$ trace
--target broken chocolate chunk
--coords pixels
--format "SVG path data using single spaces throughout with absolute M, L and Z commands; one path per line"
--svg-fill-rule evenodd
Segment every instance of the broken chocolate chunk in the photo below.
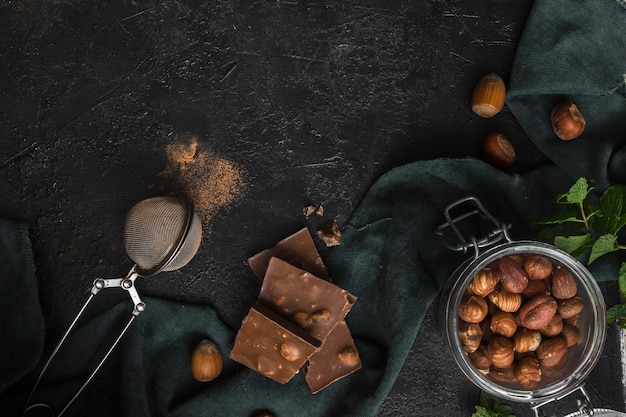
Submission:
M 271 257 L 259 295 L 259 302 L 301 327 L 310 335 L 322 342 L 337 323 L 342 320 L 351 308 L 356 299 L 352 294 L 336 285 L 320 278 L 304 270 L 295 267 L 290 264 L 275 257 Z
M 321 227 L 317 230 L 317 234 L 322 241 L 324 241 L 325 245 L 329 247 L 340 245 L 341 243 L 342 234 L 338 224 L 335 220 L 333 220 Z
M 329 280 L 328 274 L 310 233 L 306 227 L 283 239 L 271 248 L 262 251 L 248 259 L 248 263 L 254 275 L 258 282 L 262 281 L 268 266 L 271 257 L 276 257 L 297 267 L 307 271 L 318 277 Z
M 328 336 L 319 350 L 312 355 L 304 369 L 305 375 L 305 379 L 312 393 L 315 394 L 334 382 L 354 372 L 362 367 L 362 365 L 350 331 L 344 320 L 341 320 L 334 328 Z
M 234 345 L 230 353 L 230 358 L 284 385 L 292 378 L 320 346 L 321 342 L 290 322 L 261 304 L 257 303 L 251 309 L 244 319 L 236 336 Z

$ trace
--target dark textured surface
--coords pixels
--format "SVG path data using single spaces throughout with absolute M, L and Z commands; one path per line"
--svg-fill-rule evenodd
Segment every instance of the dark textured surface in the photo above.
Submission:
M 257 295 L 244 259 L 304 226 L 312 228 L 332 218 L 344 225 L 372 182 L 388 169 L 412 161 L 445 156 L 456 157 L 477 156 L 479 139 L 494 129 L 507 133 L 518 153 L 517 172 L 526 172 L 545 161 L 526 138 L 507 110 L 492 120 L 480 119 L 469 110 L 469 96 L 474 83 L 487 72 L 497 72 L 506 79 L 531 2 L 527 0 L 474 1 L 279 1 L 269 2 L 121 1 L 114 5 L 107 2 L 63 0 L 27 0 L 0 4 L 0 174 L 0 216 L 28 222 L 35 252 L 42 305 L 48 327 L 48 341 L 56 340 L 85 300 L 94 277 L 124 275 L 131 266 L 122 243 L 123 216 L 138 200 L 176 189 L 176 183 L 158 174 L 166 167 L 165 145 L 197 139 L 201 146 L 243 167 L 247 184 L 241 198 L 214 214 L 198 256 L 185 269 L 140 281 L 139 293 L 216 306 L 229 326 L 237 327 Z M 379 415 L 470 415 L 478 390 L 468 385 L 442 348 L 433 313 L 429 316 L 403 372 Z M 608 345 L 607 372 L 621 379 L 615 334 Z M 300 209 L 307 204 L 324 204 L 325 217 L 304 218 Z M 606 401 L 623 410 L 623 393 L 618 389 Z M 120 296 L 114 293 L 99 301 L 96 310 L 112 305 Z

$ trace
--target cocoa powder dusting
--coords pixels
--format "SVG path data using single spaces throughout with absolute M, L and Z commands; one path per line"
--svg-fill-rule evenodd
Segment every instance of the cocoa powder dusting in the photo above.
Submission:
M 191 143 L 181 143 L 171 144 L 166 147 L 167 159 L 167 165 L 161 175 L 174 178 L 183 193 L 195 204 L 195 209 L 205 228 L 209 225 L 212 217 L 217 209 L 227 206 L 234 201 L 245 191 L 245 172 L 233 162 L 218 156 L 209 150 L 202 149 L 195 138 Z

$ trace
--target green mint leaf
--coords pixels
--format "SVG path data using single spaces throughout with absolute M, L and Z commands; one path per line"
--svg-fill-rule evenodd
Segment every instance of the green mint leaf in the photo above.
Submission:
M 494 409 L 498 416 L 508 417 L 511 415 L 512 411 L 512 407 L 508 405 L 500 404 L 498 404 Z
M 621 264 L 619 272 L 619 276 L 618 280 L 620 293 L 623 300 L 626 300 L 626 262 L 625 262 Z
M 616 234 L 619 230 L 617 227 L 620 222 L 622 214 L 624 197 L 621 188 L 617 186 L 610 186 L 605 190 L 600 199 L 598 208 L 601 214 L 594 220 L 594 227 L 597 232 L 601 234 Z
M 626 213 L 622 215 L 621 215 L 615 226 L 615 232 L 613 233 L 617 234 L 620 230 L 626 226 Z
M 604 234 L 597 239 L 592 246 L 592 247 L 588 263 L 590 264 L 598 258 L 603 255 L 617 250 L 616 241 L 617 243 L 617 236 L 613 234 Z
M 561 224 L 569 222 L 582 222 L 582 219 L 580 217 L 580 210 L 569 209 L 569 210 L 556 214 L 546 217 L 538 223 L 547 225 L 554 224 Z
M 487 408 L 477 405 L 475 407 L 476 411 L 473 413 L 471 417 L 494 417 L 494 416 Z
M 592 238 L 591 234 L 587 234 L 582 235 L 564 236 L 556 236 L 554 239 L 554 245 L 558 248 L 570 254 L 577 253 L 579 250 L 584 249 L 591 242 Z
M 479 400 L 479 404 L 489 410 L 493 410 L 494 406 L 498 404 L 499 400 L 496 396 L 485 391 L 481 390 Z
M 471 417 L 515 417 L 512 413 L 512 409 L 509 405 L 501 404 L 500 405 L 498 397 L 494 396 L 494 395 L 481 390 L 479 402 L 480 405 L 475 405 L 476 412 Z
M 557 198 L 557 202 L 563 204 L 582 204 L 588 195 L 595 185 L 592 181 L 588 182 L 585 178 L 581 177 L 572 186 L 567 193 L 559 195 Z
M 621 304 L 617 304 L 607 309 L 606 320 L 607 318 L 607 323 L 611 323 L 617 320 L 617 321 L 622 323 L 626 323 L 626 303 Z

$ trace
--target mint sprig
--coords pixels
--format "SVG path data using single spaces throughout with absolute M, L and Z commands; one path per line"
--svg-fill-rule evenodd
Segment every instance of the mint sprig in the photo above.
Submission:
M 626 249 L 626 245 L 619 242 L 619 234 L 626 225 L 626 186 L 619 184 L 614 184 L 605 189 L 599 198 L 591 192 L 595 189 L 595 183 L 580 177 L 566 193 L 557 196 L 556 203 L 565 206 L 561 212 L 543 220 L 541 224 L 553 226 L 542 231 L 539 235 L 540 239 L 550 243 L 575 257 L 586 257 L 589 265 L 602 256 L 614 252 Z M 607 322 L 617 321 L 620 326 L 626 329 L 626 303 L 613 306 L 607 310 Z M 618 276 L 620 292 L 623 300 L 626 300 L 626 262 L 621 264 Z
M 510 406 L 504 404 L 500 404 L 499 400 L 496 396 L 481 390 L 479 401 L 479 405 L 474 406 L 476 411 L 470 417 L 515 417 Z

